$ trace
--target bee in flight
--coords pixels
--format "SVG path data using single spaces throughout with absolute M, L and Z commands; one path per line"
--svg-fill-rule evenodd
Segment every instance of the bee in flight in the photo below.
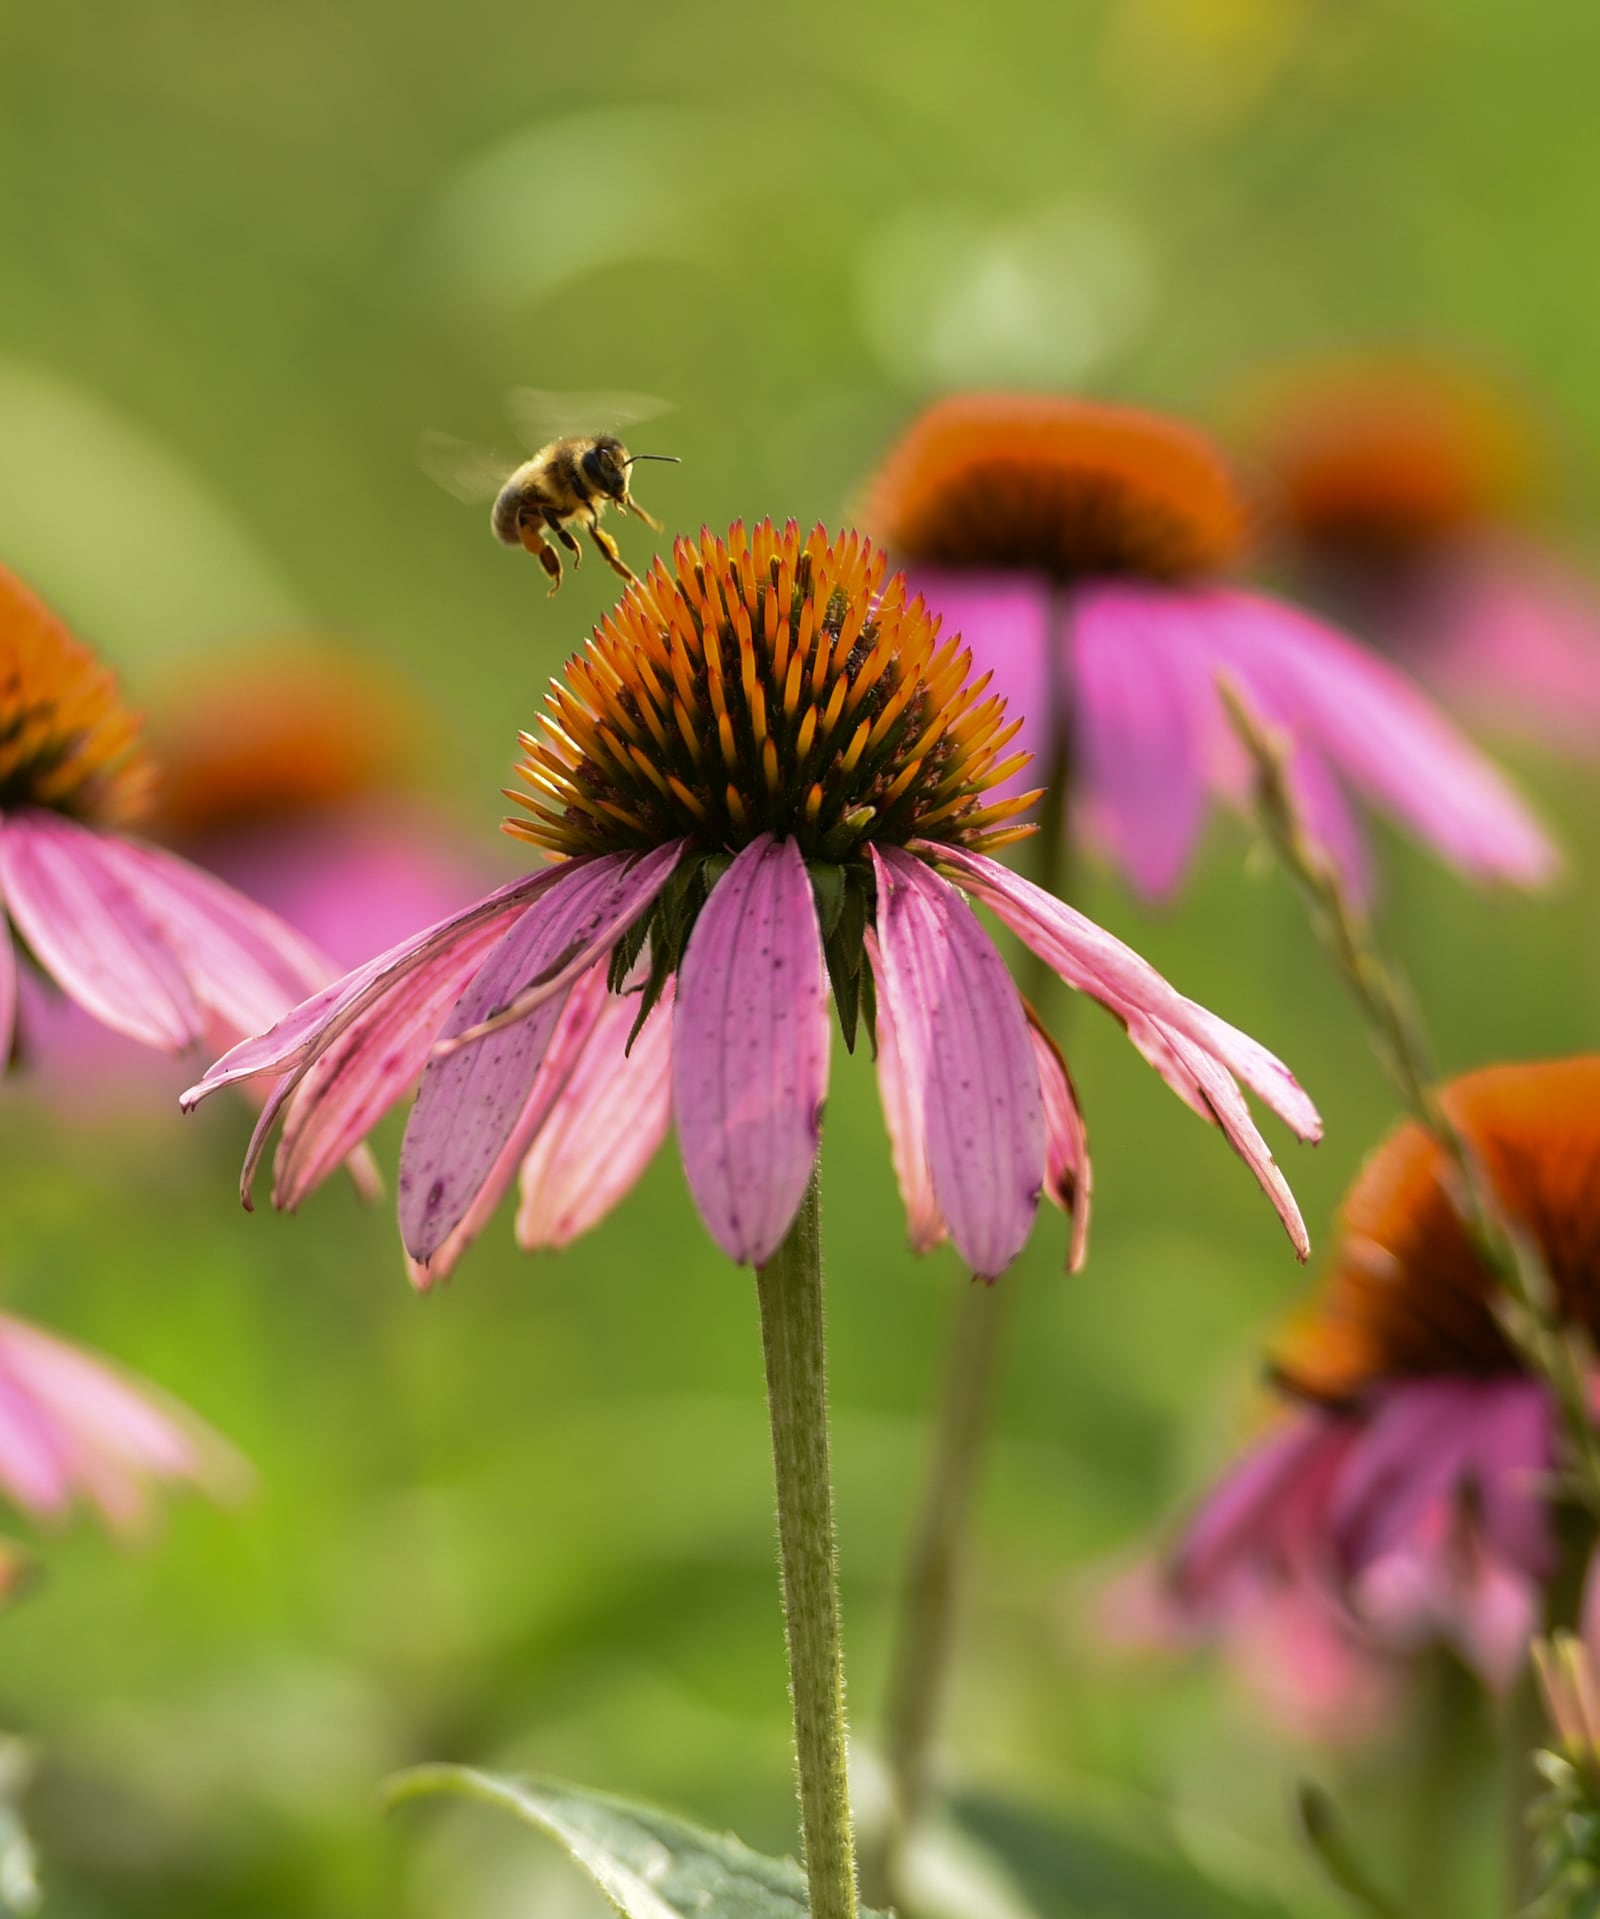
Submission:
M 599 522 L 608 505 L 639 518 L 659 534 L 664 528 L 630 493 L 630 468 L 641 460 L 677 461 L 677 455 L 632 454 L 614 431 L 582 433 L 558 430 L 603 412 L 619 427 L 665 412 L 666 404 L 640 396 L 553 394 L 523 388 L 510 397 L 509 408 L 531 447 L 555 428 L 558 434 L 508 474 L 506 461 L 439 434 L 425 434 L 421 450 L 422 463 L 447 489 L 471 501 L 493 498 L 491 525 L 498 540 L 533 553 L 551 580 L 551 595 L 560 589 L 564 571 L 552 537 L 571 554 L 575 568 L 583 555 L 574 527 L 583 528 L 612 570 L 631 583 L 636 576 Z

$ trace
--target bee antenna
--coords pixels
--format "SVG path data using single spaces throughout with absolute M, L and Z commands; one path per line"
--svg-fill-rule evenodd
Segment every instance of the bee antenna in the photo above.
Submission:
M 645 460 L 657 461 L 669 463 L 681 463 L 681 456 L 673 456 L 650 454 L 635 454 L 621 464 L 628 466 L 638 461 Z

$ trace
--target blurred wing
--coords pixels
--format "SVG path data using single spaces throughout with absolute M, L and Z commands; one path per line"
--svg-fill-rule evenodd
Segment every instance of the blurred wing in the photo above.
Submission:
M 672 402 L 644 393 L 620 391 L 570 391 L 518 388 L 507 394 L 506 412 L 529 451 L 537 451 L 554 439 L 572 435 L 595 435 L 619 430 L 657 417 L 672 410 Z
M 485 503 L 496 496 L 509 476 L 521 462 L 448 435 L 430 430 L 421 435 L 417 450 L 418 463 L 431 478 L 453 496 L 470 504 Z

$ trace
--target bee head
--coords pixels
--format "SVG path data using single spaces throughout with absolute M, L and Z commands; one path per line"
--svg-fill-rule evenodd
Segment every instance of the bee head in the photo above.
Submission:
M 599 493 L 614 501 L 626 502 L 628 488 L 627 451 L 622 442 L 612 435 L 599 436 L 582 458 L 581 465 L 586 476 Z

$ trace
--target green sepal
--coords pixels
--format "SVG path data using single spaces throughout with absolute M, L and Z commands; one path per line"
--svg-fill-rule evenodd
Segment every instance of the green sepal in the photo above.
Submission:
M 844 868 L 832 862 L 812 860 L 806 862 L 824 942 L 831 939 L 839 923 L 846 899 L 848 880 Z

